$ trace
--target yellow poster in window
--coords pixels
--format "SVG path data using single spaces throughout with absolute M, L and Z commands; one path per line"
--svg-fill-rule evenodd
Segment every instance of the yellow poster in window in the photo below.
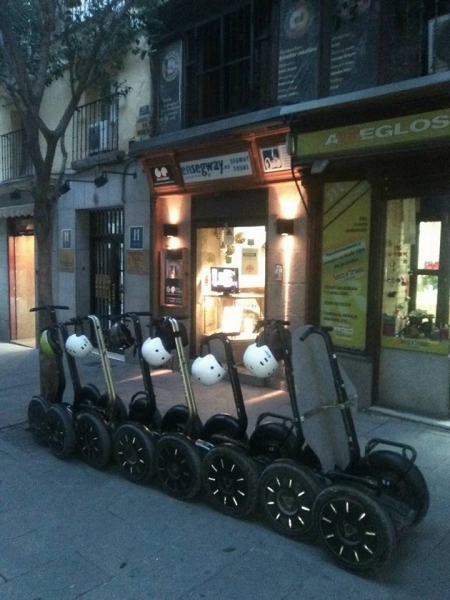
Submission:
M 369 258 L 371 189 L 368 181 L 333 182 L 324 186 L 321 293 L 321 325 L 333 327 L 332 338 L 335 346 L 364 351 L 366 343 L 367 299 Z

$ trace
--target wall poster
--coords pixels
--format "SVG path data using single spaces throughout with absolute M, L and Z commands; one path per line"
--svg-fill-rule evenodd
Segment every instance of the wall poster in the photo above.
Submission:
M 326 184 L 324 188 L 322 260 L 320 325 L 333 327 L 332 337 L 335 346 L 358 350 L 364 350 L 366 346 L 366 330 L 370 232 L 371 187 L 367 181 L 352 181 Z
M 278 69 L 278 103 L 294 103 L 318 97 L 319 50 L 320 40 L 320 3 L 312 0 L 281 0 L 281 6 Z
M 159 71 L 160 75 L 159 79 L 158 100 L 158 130 L 159 134 L 167 133 L 181 129 L 181 98 L 182 76 L 182 41 L 177 41 L 163 48 L 159 56 Z
M 371 87 L 377 83 L 380 13 L 379 0 L 334 0 L 334 19 L 330 53 L 330 95 L 349 92 Z
M 160 277 L 160 304 L 164 306 L 186 307 L 187 303 L 187 278 L 186 274 L 187 266 L 187 248 L 181 248 L 179 249 L 166 249 L 161 252 Z

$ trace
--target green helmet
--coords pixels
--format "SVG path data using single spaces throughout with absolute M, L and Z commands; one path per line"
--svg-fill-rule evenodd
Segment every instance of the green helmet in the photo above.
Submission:
M 58 343 L 55 339 L 54 331 L 47 329 L 45 329 L 42 333 L 40 337 L 40 348 L 44 354 L 50 357 L 54 357 L 59 351 Z

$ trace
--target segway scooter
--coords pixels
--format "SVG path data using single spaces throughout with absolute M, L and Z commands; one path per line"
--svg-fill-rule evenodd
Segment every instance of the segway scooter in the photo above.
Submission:
M 147 483 L 153 477 L 155 469 L 155 442 L 153 433 L 161 430 L 161 415 L 156 404 L 156 398 L 149 367 L 142 354 L 142 346 L 144 342 L 140 320 L 141 316 L 152 317 L 149 312 L 129 312 L 110 319 L 114 322 L 110 331 L 110 341 L 112 346 L 126 350 L 133 347 L 138 356 L 145 390 L 136 392 L 130 400 L 128 419 L 123 423 L 119 424 L 113 435 L 113 454 L 116 462 L 121 472 L 126 478 L 135 483 Z M 134 338 L 128 327 L 129 320 L 133 323 L 134 331 Z
M 205 455 L 202 464 L 202 478 L 204 490 L 208 501 L 213 508 L 227 515 L 240 518 L 249 515 L 256 508 L 258 497 L 258 468 L 249 451 L 247 431 L 248 419 L 230 339 L 226 334 L 218 332 L 203 339 L 200 346 L 200 355 L 192 365 L 192 373 L 197 380 L 206 385 L 213 385 L 222 379 L 227 371 L 230 381 L 236 410 L 236 417 L 224 412 L 211 416 L 206 422 L 201 433 L 201 439 L 213 445 Z M 211 344 L 215 339 L 224 345 L 227 370 L 222 367 L 211 353 Z M 208 354 L 202 356 L 206 348 Z
M 59 363 L 59 371 L 64 373 L 63 356 L 65 354 L 73 391 L 72 403 L 64 402 L 62 397 L 51 405 L 46 414 L 46 421 L 48 444 L 53 454 L 59 459 L 67 459 L 74 453 L 76 446 L 75 417 L 83 409 L 99 407 L 101 395 L 99 389 L 93 384 L 81 385 L 76 359 L 91 354 L 92 346 L 89 340 L 83 333 L 79 334 L 79 319 L 74 318 L 69 321 L 55 325 L 50 333 L 57 332 L 54 337 L 57 344 L 57 359 Z M 69 336 L 68 329 L 72 325 L 75 329 L 73 334 Z
M 111 459 L 111 436 L 115 426 L 119 423 L 127 420 L 128 412 L 121 398 L 116 394 L 113 381 L 109 359 L 99 318 L 93 314 L 80 318 L 81 322 L 87 320 L 91 323 L 97 343 L 100 361 L 106 384 L 106 391 L 101 395 L 96 405 L 86 404 L 82 406 L 75 416 L 75 426 L 77 434 L 77 442 L 80 455 L 85 462 L 96 469 L 104 469 Z
M 263 328 L 258 336 L 256 343 L 248 348 L 244 356 L 244 362 L 247 368 L 257 376 L 266 377 L 271 374 L 272 365 L 283 363 L 285 377 L 292 416 L 287 417 L 273 412 L 264 412 L 258 418 L 250 443 L 255 452 L 263 453 L 271 459 L 271 463 L 263 470 L 260 480 L 260 503 L 265 519 L 274 530 L 284 535 L 303 540 L 313 535 L 312 506 L 320 487 L 312 473 L 318 462 L 314 454 L 306 444 L 301 425 L 300 415 L 296 404 L 291 355 L 291 340 L 287 320 L 270 319 L 260 323 Z
M 164 490 L 172 496 L 182 499 L 191 499 L 199 490 L 199 458 L 209 451 L 214 446 L 206 442 L 216 433 L 235 435 L 239 428 L 245 436 L 246 421 L 230 430 L 230 421 L 220 415 L 219 420 L 212 418 L 203 427 L 198 415 L 183 348 L 188 344 L 186 329 L 174 318 L 152 319 L 151 326 L 153 336 L 143 342 L 142 331 L 139 316 L 150 316 L 150 313 L 124 313 L 111 329 L 110 339 L 118 345 L 131 347 L 134 342 L 138 353 L 144 384 L 144 391 L 136 393 L 131 400 L 130 409 L 130 417 L 141 422 L 153 439 L 157 441 L 159 479 Z M 175 350 L 179 360 L 186 402 L 169 408 L 162 419 L 157 406 L 149 366 L 161 367 L 172 357 L 171 350 Z M 131 435 L 128 423 L 119 426 L 114 435 L 114 447 L 117 461 L 125 476 L 129 478 L 130 468 L 135 466 L 140 437 Z M 127 319 L 134 321 L 135 341 L 126 324 Z M 213 370 L 217 367 L 222 373 L 226 372 L 216 363 Z M 208 376 L 211 376 L 211 365 L 208 365 Z
M 159 319 L 153 319 L 151 324 L 152 336 L 145 341 L 141 350 L 144 359 L 151 367 L 162 367 L 172 356 L 170 351 L 175 350 L 177 355 L 186 403 L 186 407 L 178 405 L 168 410 L 162 418 L 161 430 L 153 432 L 157 439 L 156 446 L 157 476 L 163 490 L 170 495 L 178 499 L 187 500 L 193 498 L 201 489 L 201 461 L 199 453 L 199 446 L 195 443 L 201 430 L 202 426 L 199 418 L 188 371 L 184 348 L 188 343 L 187 333 L 184 325 L 178 322 L 179 317 L 163 317 Z
M 306 326 L 299 329 L 293 334 L 292 353 L 297 401 L 307 442 L 320 460 L 322 476 L 326 484 L 316 497 L 313 507 L 313 516 L 316 532 L 326 550 L 340 566 L 355 571 L 368 571 L 381 567 L 390 557 L 397 537 L 409 527 L 417 524 L 425 517 L 429 506 L 429 492 L 423 475 L 415 464 L 416 452 L 412 446 L 375 437 L 367 443 L 364 456 L 361 455 L 344 379 L 331 340 L 329 328 Z M 378 450 L 381 445 L 400 450 Z
M 48 441 L 46 417 L 47 412 L 53 402 L 61 402 L 66 385 L 63 363 L 62 362 L 62 351 L 58 342 L 57 333 L 54 327 L 58 322 L 56 310 L 69 310 L 68 306 L 48 305 L 31 308 L 29 312 L 48 311 L 50 324 L 50 328 L 44 329 L 41 333 L 39 342 L 41 351 L 48 356 L 54 358 L 56 363 L 57 379 L 57 387 L 54 398 L 48 399 L 41 395 L 33 396 L 28 406 L 27 414 L 28 424 L 34 440 L 40 445 L 47 445 Z

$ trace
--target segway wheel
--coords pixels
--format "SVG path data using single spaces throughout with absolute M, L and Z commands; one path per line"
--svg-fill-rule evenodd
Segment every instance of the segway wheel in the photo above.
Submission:
M 387 450 L 373 451 L 363 459 L 363 474 L 375 478 L 378 482 L 383 492 L 411 507 L 415 511 L 415 516 L 411 523 L 412 526 L 416 525 L 422 521 L 428 512 L 430 501 L 429 491 L 425 480 L 421 471 L 415 464 L 410 465 L 406 459 L 398 453 Z
M 234 440 L 240 439 L 238 440 L 244 443 L 248 443 L 248 435 L 244 432 L 238 439 L 238 433 L 240 430 L 240 424 L 237 418 L 225 413 L 213 415 L 206 421 L 201 432 L 201 439 L 207 441 L 213 440 L 214 436 L 220 436 Z
M 107 427 L 103 419 L 97 415 L 92 413 L 83 413 L 78 416 L 76 426 L 78 441 L 79 452 L 83 460 L 92 467 L 98 469 L 102 469 L 106 467 L 111 457 L 111 441 Z
M 70 412 L 62 405 L 58 404 L 54 404 L 47 410 L 47 421 L 48 443 L 51 452 L 58 458 L 64 460 L 68 459 L 74 453 L 76 446 L 76 434 L 72 416 Z
M 177 405 L 170 408 L 164 415 L 161 422 L 161 430 L 165 433 L 184 433 L 189 417 L 189 410 L 187 406 L 183 405 Z M 192 430 L 189 436 L 196 440 L 199 437 L 202 430 L 202 424 L 200 418 L 198 417 L 192 422 Z
M 223 444 L 212 449 L 204 459 L 202 467 L 202 480 L 207 499 L 213 508 L 232 517 L 241 518 L 246 516 L 253 512 L 257 504 L 258 494 L 258 471 L 252 459 L 241 451 L 228 444 Z
M 117 464 L 123 476 L 134 483 L 141 484 L 147 483 L 153 477 L 155 469 L 155 444 L 150 434 L 144 427 L 134 423 L 126 423 L 119 426 L 114 436 L 113 453 Z
M 313 517 L 318 535 L 326 550 L 340 566 L 353 571 L 363 572 L 376 570 L 386 563 L 392 553 L 395 542 L 394 526 L 386 510 L 372 497 L 360 490 L 344 485 L 334 485 L 321 491 L 317 497 L 313 507 Z
M 266 518 L 271 527 L 277 532 L 290 537 L 300 539 L 311 537 L 314 533 L 313 504 L 320 490 L 319 486 L 312 473 L 305 467 L 299 465 L 293 461 L 280 459 L 265 468 L 260 479 L 260 501 Z
M 264 423 L 255 429 L 251 436 L 249 441 L 252 452 L 255 456 L 262 456 L 272 461 L 283 458 L 289 458 L 293 456 L 297 445 L 295 434 L 286 427 L 278 423 L 271 422 L 269 423 Z
M 189 439 L 180 434 L 166 434 L 161 437 L 156 444 L 157 454 L 157 475 L 163 490 L 170 495 L 178 499 L 185 500 L 191 499 L 200 491 L 201 485 L 201 463 L 199 455 L 194 443 Z
M 34 396 L 31 400 L 28 406 L 27 418 L 29 427 L 33 437 L 34 441 L 40 445 L 47 445 L 48 441 L 46 414 L 51 405 L 51 403 L 42 396 Z

